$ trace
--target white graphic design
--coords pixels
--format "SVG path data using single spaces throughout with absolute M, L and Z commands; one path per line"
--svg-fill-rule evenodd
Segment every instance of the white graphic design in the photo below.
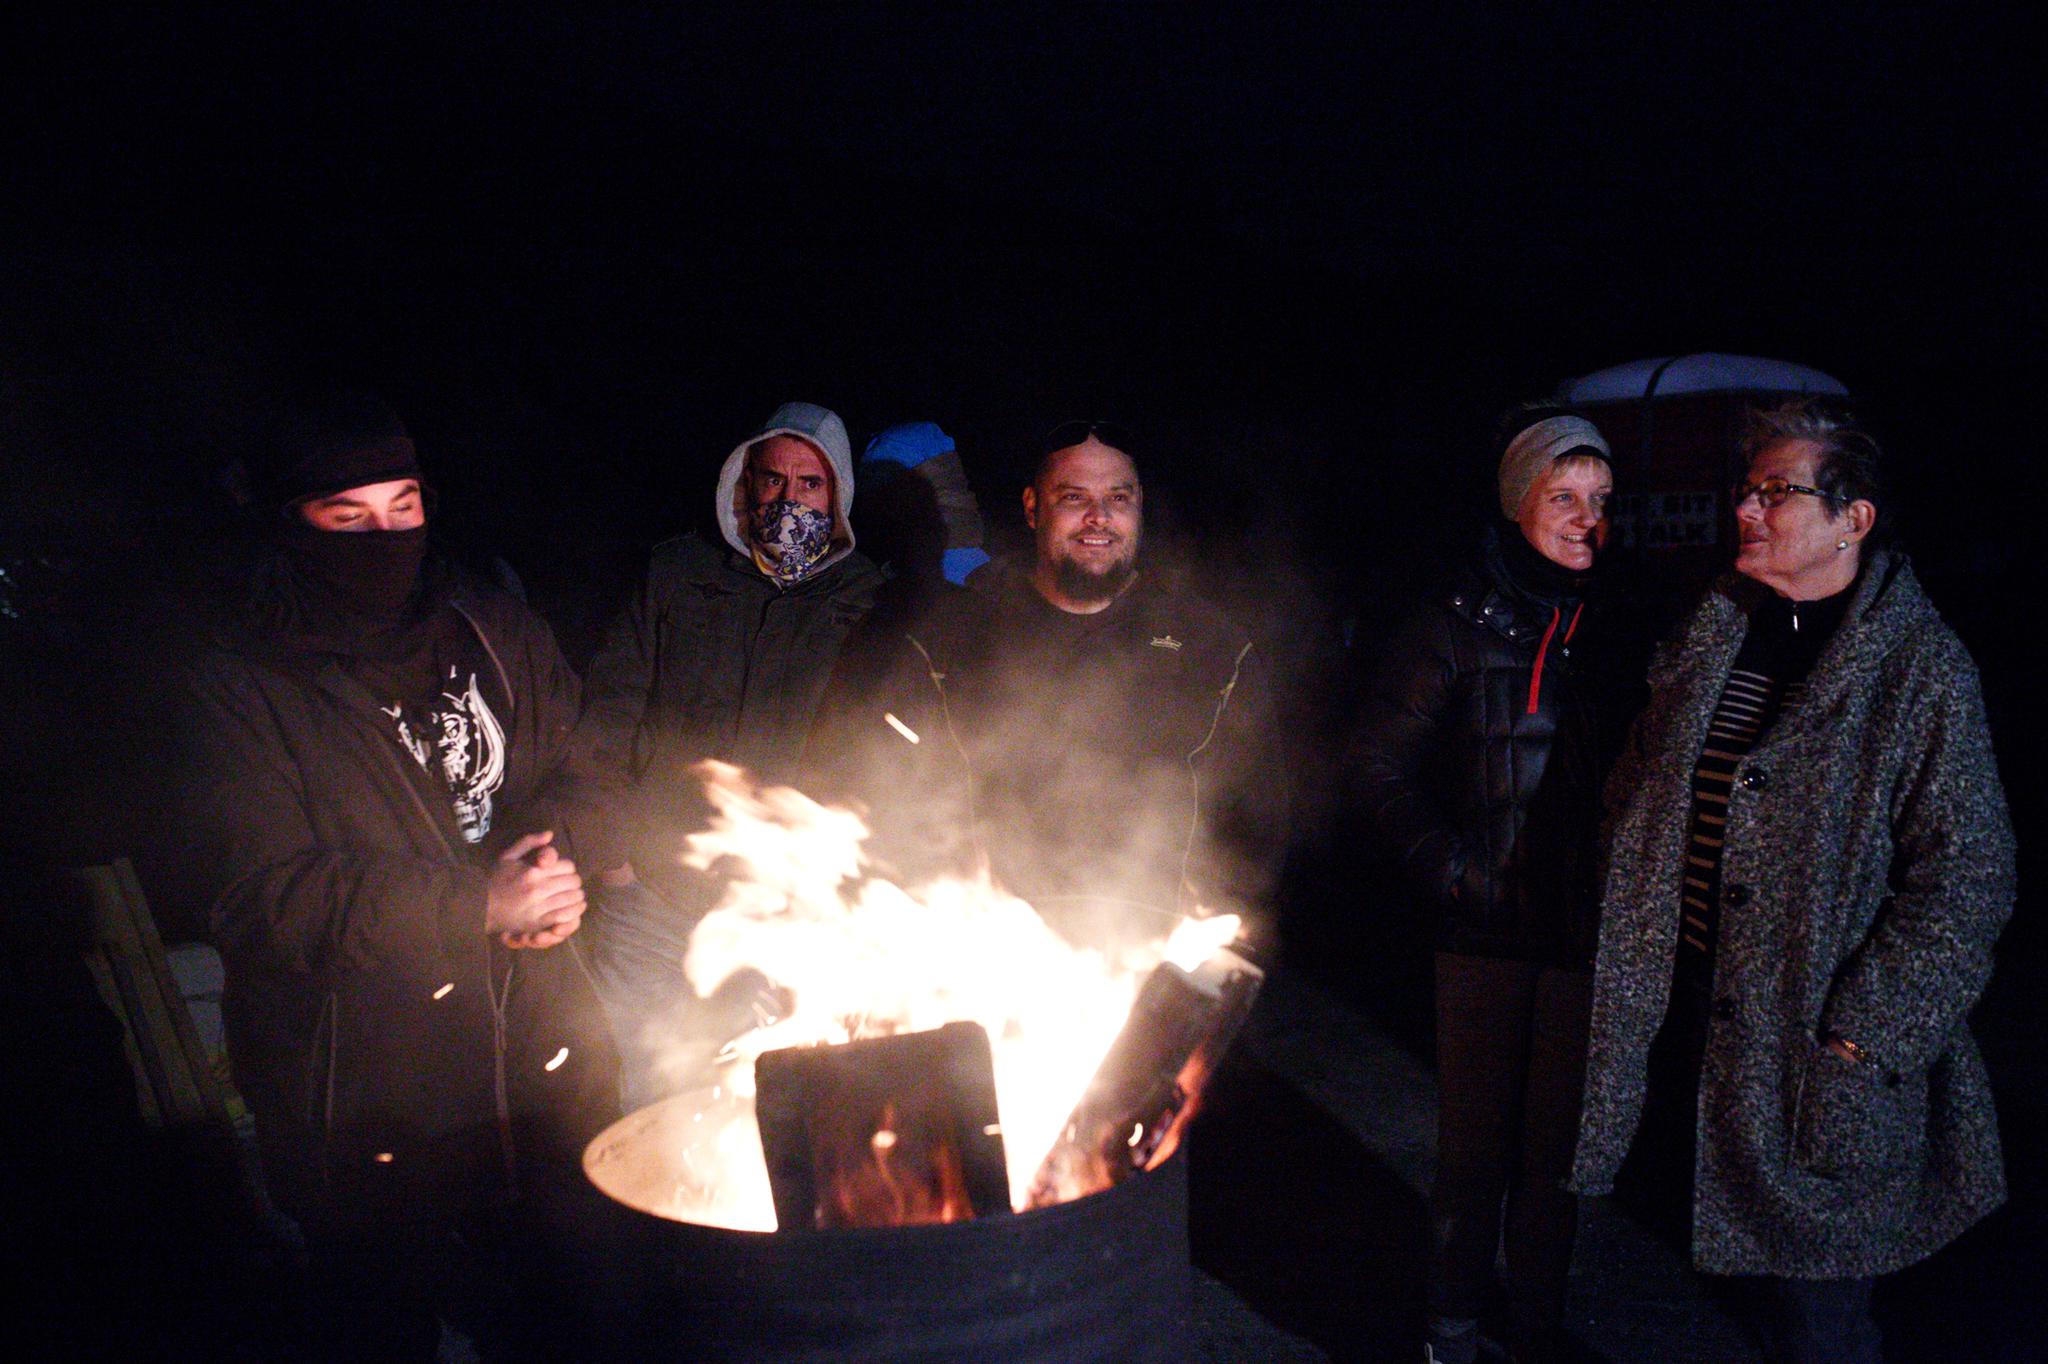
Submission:
M 398 737 L 422 768 L 441 777 L 449 791 L 458 825 L 466 841 L 477 843 L 489 833 L 492 817 L 492 796 L 502 783 L 505 769 L 505 737 L 472 672 L 466 686 L 457 691 L 457 670 L 451 667 L 445 690 L 425 715 L 418 731 L 407 721 L 400 705 L 382 708 L 397 724 Z

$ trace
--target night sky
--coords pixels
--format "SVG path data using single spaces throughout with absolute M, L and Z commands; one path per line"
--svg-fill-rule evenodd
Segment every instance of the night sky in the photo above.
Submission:
M 840 410 L 859 444 L 893 421 L 934 418 L 954 434 L 996 534 L 1017 532 L 1016 494 L 1038 433 L 1077 413 L 1139 430 L 1155 556 L 1176 545 L 1278 661 L 1320 686 L 1318 651 L 1348 620 L 1369 635 L 1490 512 L 1494 415 L 1575 375 L 1641 357 L 1711 349 L 1798 361 L 1843 379 L 1892 449 L 1900 524 L 1936 599 L 1981 661 L 2000 747 L 2014 758 L 2037 652 L 2003 607 L 2045 585 L 2021 511 L 2048 496 L 2033 432 L 2043 293 L 2036 252 L 2043 182 L 2027 116 L 2040 99 L 2009 23 L 1958 9 L 1746 11 L 1706 22 L 1657 12 L 1435 7 L 771 7 L 686 14 L 677 7 L 367 5 L 329 13 L 257 7 L 234 17 L 28 13 L 0 97 L 9 141 L 0 157 L 0 520 L 15 601 L 35 596 L 34 556 L 78 567 L 73 595 L 96 606 L 218 536 L 224 466 L 254 455 L 280 395 L 309 380 L 351 380 L 387 393 L 419 438 L 445 536 L 512 563 L 578 663 L 651 542 L 704 519 L 718 462 L 777 402 L 799 396 Z
M 2005 24 L 1945 9 L 1743 13 L 1699 23 L 1652 9 L 1526 11 L 1521 7 L 921 7 L 427 6 L 368 4 L 325 15 L 282 6 L 227 20 L 163 12 L 26 17 L 4 92 L 6 458 L 18 516 L 78 518 L 114 485 L 172 499 L 252 439 L 270 393 L 305 374 L 350 374 L 385 388 L 413 422 L 455 508 L 529 558 L 564 521 L 641 541 L 692 514 L 715 461 L 773 403 L 801 393 L 843 410 L 859 439 L 891 421 L 932 416 L 956 431 L 984 492 L 1009 507 L 1017 452 L 1058 415 L 1109 412 L 1150 424 L 1176 452 L 1189 516 L 1244 493 L 1283 516 L 1297 497 L 1455 499 L 1485 482 L 1481 437 L 1494 410 L 1573 374 L 1644 355 L 1712 348 L 1790 358 L 1839 375 L 1946 475 L 2041 483 L 2013 449 L 2039 335 L 2040 280 L 2029 260 L 2043 184 L 2023 123 L 2038 94 Z M 1245 468 L 1245 433 L 1289 452 L 1279 479 Z

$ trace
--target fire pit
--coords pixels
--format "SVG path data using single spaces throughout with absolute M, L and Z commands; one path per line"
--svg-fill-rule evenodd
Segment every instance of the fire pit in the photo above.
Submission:
M 674 1152 L 688 1152 L 705 1095 L 681 1095 L 641 1110 L 598 1135 L 586 1152 L 585 1168 L 596 1187 L 631 1211 L 620 1230 L 617 1262 L 630 1272 L 630 1354 L 708 1360 L 1119 1361 L 1179 1361 L 1188 1358 L 1190 1279 L 1184 1161 L 1177 1155 L 1096 1195 L 1024 1213 L 926 1225 L 825 1230 L 799 1234 L 737 1231 L 678 1219 Z
M 690 841 L 683 860 L 727 879 L 727 895 L 694 933 L 685 974 L 704 999 L 739 981 L 765 982 L 760 1005 L 700 1087 L 634 1113 L 595 1138 L 584 1154 L 589 1180 L 627 1212 L 618 1237 L 630 1354 L 745 1360 L 1176 1360 L 1186 1357 L 1189 1279 L 1185 1171 L 1175 1148 L 1202 1081 L 1248 1009 L 1261 973 L 1230 949 L 1236 920 L 1173 917 L 1113 903 L 1060 907 L 1060 930 L 983 878 L 904 889 L 875 874 L 860 846 L 867 832 L 852 812 L 824 808 L 788 788 L 755 789 L 736 769 L 709 763 L 699 769 L 718 817 Z

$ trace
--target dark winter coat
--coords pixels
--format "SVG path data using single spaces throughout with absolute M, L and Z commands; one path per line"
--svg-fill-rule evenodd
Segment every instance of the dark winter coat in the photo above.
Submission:
M 879 847 L 905 871 L 963 870 L 984 854 L 1002 885 L 1036 904 L 1071 896 L 1120 898 L 1163 909 L 1255 907 L 1270 885 L 1284 841 L 1286 798 L 1264 669 L 1246 634 L 1214 608 L 1145 574 L 1101 612 L 1077 616 L 1049 605 L 1022 575 L 991 563 L 898 641 L 880 684 L 837 689 L 815 747 L 818 786 L 833 795 L 858 795 L 874 813 Z M 914 744 L 885 715 L 919 738 Z
M 1778 718 L 1736 769 L 1722 858 L 1722 916 L 1698 1106 L 1693 1257 L 1703 1271 L 1823 1278 L 1881 1275 L 1928 1256 L 2004 1199 L 1998 1132 L 1984 1067 L 1965 1020 L 1991 972 L 1993 944 L 2013 905 L 2015 849 L 1971 658 L 1925 597 L 1904 557 L 1878 553 L 1866 567 L 1844 621 L 1813 667 L 1803 698 Z M 1712 589 L 1676 643 L 1661 650 L 1651 672 L 1652 698 L 1611 781 L 1612 825 L 1586 1093 L 1573 1185 L 1586 1194 L 1610 1189 L 1644 1107 L 1646 1053 L 1668 1009 L 1695 762 L 1761 588 L 1734 577 Z M 1872 1062 L 1856 1066 L 1820 1044 L 1831 1033 L 1859 1043 Z
M 884 580 L 881 571 L 857 551 L 848 551 L 824 570 L 788 588 L 779 588 L 733 547 L 688 534 L 656 547 L 644 580 L 588 668 L 585 715 L 577 741 L 587 763 L 633 783 L 634 860 L 643 877 L 666 877 L 689 822 L 677 813 L 698 788 L 687 768 L 707 757 L 738 764 L 766 783 L 793 783 L 820 699 L 846 639 L 871 611 Z
M 224 1009 L 235 1076 L 255 1115 L 272 1192 L 289 1209 L 326 1218 L 395 1216 L 424 1204 L 468 1204 L 510 1192 L 514 1154 L 568 1161 L 616 1108 L 615 1059 L 573 939 L 552 949 L 509 952 L 484 933 L 487 881 L 495 848 L 518 832 L 569 826 L 554 794 L 578 708 L 576 682 L 546 625 L 507 595 L 463 588 L 449 598 L 481 641 L 509 703 L 497 836 L 481 847 L 464 842 L 446 792 L 405 749 L 377 698 L 349 674 L 345 659 L 302 638 L 246 635 L 197 663 L 181 731 L 187 762 L 188 873 L 198 882 L 226 968 Z
M 1581 966 L 1591 958 L 1597 899 L 1592 863 L 1601 776 L 1628 718 L 1627 663 L 1618 657 L 1614 614 L 1603 602 L 1543 601 L 1509 575 L 1497 538 L 1490 535 L 1482 551 L 1418 608 L 1387 643 L 1375 684 L 1368 688 L 1352 741 L 1353 786 L 1364 822 L 1406 872 L 1411 889 L 1435 915 L 1440 951 Z

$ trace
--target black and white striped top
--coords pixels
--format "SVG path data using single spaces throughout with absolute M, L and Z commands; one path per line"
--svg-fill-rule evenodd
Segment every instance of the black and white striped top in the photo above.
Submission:
M 1737 667 L 1730 671 L 1694 770 L 1691 828 L 1685 858 L 1677 968 L 1678 981 L 1703 995 L 1711 986 L 1713 956 L 1721 913 L 1721 859 L 1728 803 L 1737 766 L 1782 711 L 1796 704 L 1805 687 L 1804 679 L 1789 684 L 1753 667 Z

